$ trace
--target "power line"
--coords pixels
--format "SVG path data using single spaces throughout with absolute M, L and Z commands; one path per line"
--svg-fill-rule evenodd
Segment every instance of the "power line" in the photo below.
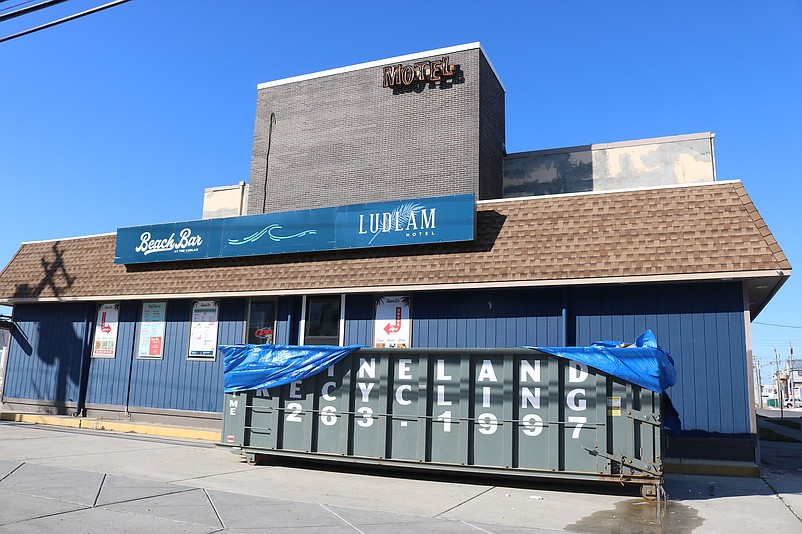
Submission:
M 75 14 L 26 30 L 7 36 L 0 38 L 0 43 L 20 37 L 70 21 L 113 7 L 131 1 L 129 0 L 117 0 L 76 14 Z
M 6 14 L 0 15 L 0 22 L 8 20 L 54 6 L 67 1 L 68 0 L 46 0 L 37 4 L 19 9 Z M 10 7 L 17 7 L 24 4 L 31 3 L 29 2 L 25 2 Z M 5 8 L 4 10 L 11 9 L 9 8 Z
M 26 1 L 7 7 L 0 9 L 0 11 L 7 11 L 23 5 L 29 4 L 35 1 L 36 0 L 26 0 Z
M 774 324 L 770 323 L 766 323 L 755 321 L 751 324 L 756 324 L 766 326 L 777 327 L 781 328 L 802 329 L 802 326 L 784 325 Z

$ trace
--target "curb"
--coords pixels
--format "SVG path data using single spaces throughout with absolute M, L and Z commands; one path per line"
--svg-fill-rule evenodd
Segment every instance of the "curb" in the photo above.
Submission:
M 671 458 L 664 460 L 664 473 L 719 476 L 758 478 L 761 477 L 760 468 L 757 464 L 752 462 L 730 461 L 725 461 L 706 459 Z
M 139 434 L 188 439 L 195 439 L 214 442 L 220 442 L 220 432 L 216 430 L 164 426 L 123 421 L 104 420 L 48 415 L 17 413 L 0 413 L 0 420 L 65 427 Z

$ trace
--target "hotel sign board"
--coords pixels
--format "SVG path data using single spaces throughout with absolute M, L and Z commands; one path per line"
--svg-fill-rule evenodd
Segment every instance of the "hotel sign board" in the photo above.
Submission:
M 473 194 L 412 199 L 227 218 L 190 221 L 121 228 L 117 229 L 115 264 L 128 264 L 238 257 L 275 254 L 467 241 L 473 241 L 475 234 L 475 200 Z

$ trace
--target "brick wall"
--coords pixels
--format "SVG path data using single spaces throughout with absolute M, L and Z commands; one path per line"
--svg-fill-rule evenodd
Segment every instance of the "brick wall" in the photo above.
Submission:
M 484 199 L 502 198 L 503 188 L 503 164 L 505 137 L 505 107 L 504 90 L 487 60 L 481 56 L 480 71 L 480 132 L 479 163 L 480 185 L 479 198 Z
M 248 213 L 275 212 L 348 204 L 473 192 L 479 198 L 500 197 L 500 185 L 490 187 L 491 195 L 480 184 L 480 160 L 484 161 L 493 182 L 501 171 L 501 148 L 487 148 L 493 144 L 498 145 L 499 130 L 503 142 L 503 92 L 478 48 L 449 53 L 450 64 L 459 66 L 457 78 L 400 90 L 382 86 L 383 67 L 377 66 L 263 88 L 258 91 L 251 171 Z M 480 86 L 486 77 L 493 77 L 488 86 L 495 89 L 481 99 L 487 104 L 480 107 Z M 500 131 L 498 124 L 498 102 L 491 106 L 487 101 L 501 98 Z M 489 126 L 492 133 L 483 140 L 480 132 Z M 482 116 L 481 107 L 491 111 Z M 442 57 L 433 56 L 425 59 L 438 60 Z

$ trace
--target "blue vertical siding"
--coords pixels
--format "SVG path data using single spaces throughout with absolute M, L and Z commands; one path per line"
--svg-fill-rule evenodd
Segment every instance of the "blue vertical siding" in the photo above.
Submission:
M 128 382 L 132 355 L 135 349 L 136 329 L 140 307 L 139 302 L 120 302 L 120 310 L 118 320 L 118 329 L 116 349 L 114 358 L 90 358 L 89 363 L 86 403 L 122 406 L 126 404 L 128 389 Z
M 511 290 L 477 291 L 450 291 L 413 294 L 412 303 L 412 346 L 438 348 L 509 348 L 529 345 L 538 346 L 558 346 L 563 337 L 562 318 L 562 291 L 550 289 L 517 289 Z
M 557 346 L 562 336 L 562 292 L 554 290 L 525 290 L 472 291 L 450 291 L 412 294 L 412 347 L 447 348 L 517 347 L 526 345 Z M 345 318 L 345 344 L 359 344 L 372 347 L 375 295 L 348 295 L 346 299 Z
M 745 333 L 742 288 L 740 283 L 713 283 L 592 287 L 424 292 L 412 293 L 412 346 L 419 348 L 496 348 L 526 346 L 561 346 L 566 338 L 571 344 L 586 345 L 597 340 L 633 340 L 646 329 L 653 329 L 660 344 L 672 353 L 677 365 L 678 383 L 669 391 L 686 428 L 729 434 L 750 432 L 748 393 L 750 371 L 746 365 Z M 140 302 L 121 302 L 117 351 L 115 359 L 91 359 L 88 368 L 87 403 L 165 409 L 214 412 L 221 411 L 223 361 L 219 355 L 214 361 L 188 361 L 187 356 L 191 300 L 168 300 L 163 360 L 137 360 L 135 356 Z M 72 403 L 79 402 L 81 365 L 95 303 L 18 304 L 13 311 L 17 323 L 10 347 L 5 393 L 6 397 Z M 375 295 L 347 295 L 345 313 L 345 343 L 371 346 Z M 220 306 L 218 344 L 242 343 L 247 299 L 221 299 Z M 301 297 L 278 298 L 276 342 L 293 344 L 297 341 Z
M 14 309 L 14 319 L 17 325 L 12 332 L 4 393 L 4 397 L 46 401 L 78 403 L 81 365 L 85 344 L 85 325 L 90 305 L 83 303 L 53 304 L 17 304 Z
M 371 347 L 373 338 L 373 320 L 375 312 L 375 297 L 370 294 L 358 294 L 356 295 L 347 295 L 345 307 L 345 320 L 344 343 L 346 345 L 356 344 Z
M 675 361 L 678 373 L 678 383 L 668 391 L 680 414 L 684 428 L 726 433 L 750 433 L 748 396 L 749 372 L 746 360 L 744 313 L 741 284 L 733 282 L 678 285 L 578 288 L 571 291 L 570 307 L 578 345 L 586 345 L 597 340 L 633 340 L 647 328 L 655 333 L 659 344 L 670 352 Z
M 170 300 L 167 307 L 164 358 L 160 360 L 133 360 L 129 406 L 146 408 L 217 412 L 221 412 L 223 360 L 218 353 L 214 361 L 187 360 L 191 300 Z M 218 334 L 218 344 L 228 344 L 241 343 L 243 338 L 246 303 L 245 299 L 221 299 L 220 304 Z
M 277 306 L 276 329 L 275 343 L 280 344 L 298 344 L 298 326 L 300 321 L 301 297 L 282 297 L 278 299 Z

